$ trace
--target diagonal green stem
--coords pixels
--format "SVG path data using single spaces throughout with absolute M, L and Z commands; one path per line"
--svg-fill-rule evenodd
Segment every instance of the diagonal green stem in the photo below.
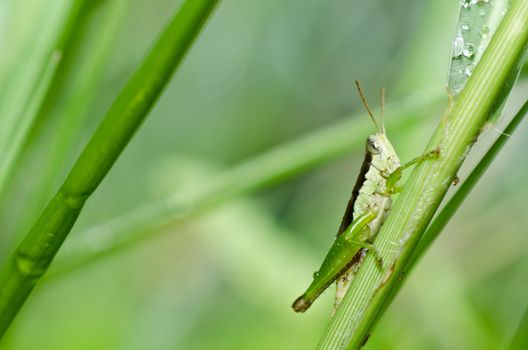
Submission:
M 218 0 L 187 0 L 173 17 L 144 60 L 122 91 L 80 155 L 61 187 L 32 227 L 22 242 L 0 271 L 0 335 L 3 335 L 39 279 L 45 272 L 73 226 L 85 202 L 94 191 L 110 169 L 126 145 L 145 118 L 216 4 Z
M 418 261 L 422 258 L 445 227 L 459 208 L 495 158 L 509 138 L 523 119 L 528 113 L 528 102 L 527 100 L 504 130 L 476 166 L 453 196 L 431 223 L 416 247 L 410 259 L 402 273 L 405 278 L 399 279 L 384 305 L 378 317 L 382 315 L 384 311 L 389 305 L 402 287 Z
M 503 87 L 522 60 L 528 40 L 528 0 L 515 0 L 498 29 L 470 79 L 453 106 L 447 110 L 426 149 L 428 151 L 439 148 L 441 153 L 438 159 L 422 163 L 415 168 L 386 222 L 380 230 L 376 243 L 385 261 L 383 272 L 377 267 L 373 257 L 368 256 L 354 279 L 343 301 L 326 329 L 319 345 L 319 349 L 359 349 L 367 339 L 373 324 L 412 255 L 413 251 L 448 189 L 460 166 L 493 110 L 495 101 L 500 97 Z
M 526 101 L 504 130 L 476 166 L 450 200 L 435 218 L 425 232 L 422 238 L 417 245 L 405 269 L 406 273 L 411 271 L 419 260 L 424 255 L 458 209 L 493 161 L 504 145 L 528 112 L 528 101 Z

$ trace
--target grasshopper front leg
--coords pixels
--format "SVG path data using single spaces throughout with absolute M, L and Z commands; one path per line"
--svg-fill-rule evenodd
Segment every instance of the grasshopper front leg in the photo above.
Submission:
M 401 178 L 403 170 L 412 166 L 428 160 L 439 158 L 440 151 L 437 147 L 437 149 L 431 151 L 425 154 L 423 154 L 400 166 L 387 177 L 386 184 L 386 191 L 388 195 L 399 192 L 402 189 L 397 184 Z
M 343 233 L 343 234 L 337 237 L 325 258 L 319 270 L 314 273 L 312 282 L 304 294 L 295 300 L 292 306 L 295 312 L 303 312 L 307 310 L 318 296 L 344 273 L 349 267 L 355 255 L 363 248 L 368 248 L 377 253 L 371 244 L 368 244 L 364 239 L 369 236 L 369 229 L 368 225 L 377 215 L 377 211 L 369 211 L 357 217 Z

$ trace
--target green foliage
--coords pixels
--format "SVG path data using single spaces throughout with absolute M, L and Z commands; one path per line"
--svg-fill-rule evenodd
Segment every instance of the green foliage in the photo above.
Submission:
M 445 100 L 446 71 L 459 2 L 439 0 L 421 3 L 404 0 L 395 2 L 287 0 L 223 2 L 158 100 L 155 96 L 128 120 L 112 106 L 112 117 L 122 117 L 120 127 L 100 129 L 81 158 L 77 157 L 121 90 L 130 91 L 128 82 L 167 21 L 184 1 L 107 0 L 87 1 L 43 0 L 0 0 L 0 155 L 0 261 L 7 266 L 1 276 L 19 276 L 8 259 L 57 189 L 62 189 L 23 245 L 25 251 L 47 247 L 46 227 L 57 225 L 68 238 L 42 280 L 0 342 L 0 349 L 215 349 L 313 349 L 330 317 L 332 291 L 325 293 L 309 312 L 301 316 L 292 312 L 289 305 L 307 283 L 330 245 L 362 156 L 364 138 L 374 130 L 355 96 L 353 79 L 361 79 L 373 106 L 381 84 L 388 86 L 387 130 L 404 163 L 421 152 L 439 118 L 440 102 Z M 457 173 L 461 180 L 457 193 L 424 234 L 404 271 L 419 260 L 404 288 L 398 281 L 380 310 L 372 320 L 377 323 L 366 348 L 405 349 L 443 348 L 492 349 L 523 343 L 522 312 L 525 308 L 527 259 L 524 231 L 528 219 L 522 213 L 528 188 L 522 150 L 527 147 L 520 130 L 458 209 L 477 175 L 468 175 L 466 163 Z M 474 45 L 475 55 L 451 56 L 450 90 L 483 72 L 464 73 L 476 61 L 499 22 L 505 0 L 492 3 L 469 1 L 457 24 L 465 42 Z M 516 68 L 505 77 L 499 74 L 479 83 L 502 90 L 489 108 L 487 96 L 481 106 L 473 106 L 467 118 L 481 116 L 481 107 L 490 111 L 488 123 L 468 161 L 476 162 L 501 126 L 492 124 L 516 79 Z M 0 284 L 0 301 L 15 300 L 1 319 L 7 323 L 36 281 L 22 279 L 23 284 Z M 42 260 L 19 260 L 35 280 L 42 274 L 60 245 L 54 239 Z M 68 235 L 78 210 L 64 205 L 77 203 L 64 193 L 95 189 Z M 526 88 L 521 82 L 514 89 L 504 115 L 526 100 Z M 146 113 L 150 117 L 106 175 L 117 154 Z M 104 148 L 118 151 L 105 155 L 100 142 L 108 137 L 120 139 Z M 463 93 L 456 98 L 457 105 L 477 98 Z M 159 75 L 139 74 L 151 84 Z M 441 228 L 445 234 L 428 249 Z M 483 25 L 491 28 L 487 37 L 480 34 Z M 469 30 L 462 30 L 462 21 L 472 21 Z M 171 77 L 166 70 L 162 75 L 161 85 Z M 66 171 L 78 162 L 73 175 Z M 77 197 L 81 205 L 88 192 Z M 493 66 L 494 74 L 505 67 Z M 167 66 L 154 64 L 160 72 Z M 482 160 L 490 161 L 491 150 Z M 185 1 L 204 5 L 207 1 Z

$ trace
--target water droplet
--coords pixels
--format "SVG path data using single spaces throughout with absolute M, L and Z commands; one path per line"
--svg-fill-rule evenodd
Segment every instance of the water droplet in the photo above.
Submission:
M 464 71 L 464 74 L 468 77 L 470 77 L 471 76 L 473 72 L 473 68 L 472 66 L 468 66 Z
M 472 58 L 475 53 L 475 49 L 473 45 L 468 43 L 468 44 L 465 45 L 462 52 L 465 57 Z
M 480 11 L 480 16 L 483 17 L 487 14 L 486 13 L 485 11 Z
M 319 277 L 319 272 L 317 271 L 313 273 L 313 278 L 315 279 Z
M 486 25 L 482 25 L 480 32 L 480 34 L 483 38 L 487 37 L 487 36 L 489 32 L 489 27 Z
M 469 6 L 471 5 L 472 0 L 461 0 L 461 6 L 466 9 L 470 7 Z
M 484 5 L 489 4 L 490 0 L 471 0 L 471 5 Z
M 459 33 L 454 39 L 453 41 L 452 56 L 455 58 L 460 56 L 463 54 L 464 46 L 464 39 Z
M 461 29 L 464 31 L 469 31 L 470 29 L 470 25 L 467 23 L 465 23 L 461 25 Z

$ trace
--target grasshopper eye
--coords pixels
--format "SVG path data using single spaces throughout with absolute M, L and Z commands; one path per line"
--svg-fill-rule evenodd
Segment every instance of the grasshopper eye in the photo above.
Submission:
M 366 146 L 366 150 L 371 154 L 380 154 L 380 150 L 377 145 L 375 141 L 372 137 L 370 137 L 367 139 Z

